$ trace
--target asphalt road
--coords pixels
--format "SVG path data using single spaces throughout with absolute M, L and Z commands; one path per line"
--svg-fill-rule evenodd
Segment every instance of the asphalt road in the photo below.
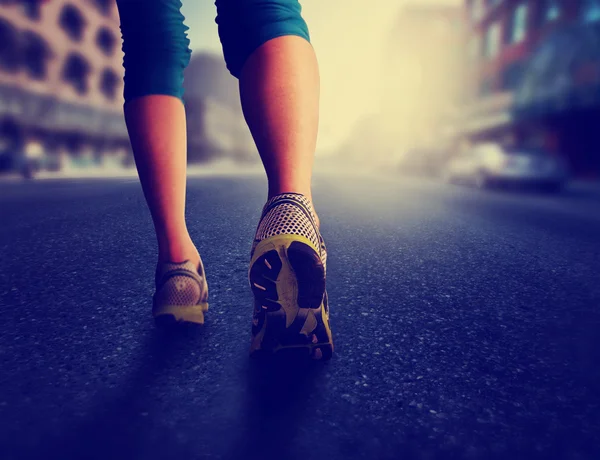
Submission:
M 517 192 L 487 192 L 403 178 L 334 177 L 324 174 L 315 180 L 315 199 L 329 251 L 328 286 L 336 351 L 331 362 L 312 365 L 256 364 L 247 359 L 252 304 L 246 274 L 250 245 L 264 197 L 263 177 L 193 178 L 189 185 L 189 228 L 200 249 L 208 274 L 211 307 L 204 327 L 172 335 L 156 331 L 149 313 L 156 251 L 152 227 L 138 183 L 130 179 L 17 182 L 0 185 L 0 458 L 113 459 L 408 459 L 538 459 L 597 460 L 600 456 L 600 198 L 573 190 L 557 197 Z

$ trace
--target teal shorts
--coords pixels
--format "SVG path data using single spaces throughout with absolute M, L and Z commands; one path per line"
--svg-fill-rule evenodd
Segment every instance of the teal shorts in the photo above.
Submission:
M 163 94 L 183 98 L 183 75 L 191 55 L 190 44 L 187 34 L 188 27 L 184 23 L 180 0 L 117 0 L 122 32 L 125 74 L 124 81 L 124 92 L 125 102 L 144 95 Z M 301 6 L 298 0 L 216 0 L 217 14 L 216 21 L 226 64 L 232 75 L 238 79 L 244 64 L 251 53 L 267 41 L 280 36 L 295 35 L 310 41 L 308 27 L 301 15 Z

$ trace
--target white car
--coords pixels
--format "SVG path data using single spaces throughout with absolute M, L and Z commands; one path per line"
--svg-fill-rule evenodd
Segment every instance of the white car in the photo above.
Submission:
M 444 176 L 446 181 L 452 183 L 469 183 L 481 188 L 509 184 L 534 185 L 549 191 L 559 191 L 567 181 L 569 174 L 566 162 L 562 159 L 551 155 L 539 149 L 526 148 L 506 147 L 493 143 L 482 143 L 449 161 Z

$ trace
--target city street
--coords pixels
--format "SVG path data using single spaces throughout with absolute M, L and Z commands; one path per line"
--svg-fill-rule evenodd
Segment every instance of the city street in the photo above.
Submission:
M 203 256 L 210 289 L 210 308 L 204 328 L 189 328 L 176 335 L 155 329 L 150 312 L 156 251 L 152 225 L 136 178 L 0 181 L 0 399 L 0 459 L 275 459 L 279 460 L 416 459 L 540 459 L 597 460 L 600 453 L 600 193 L 576 188 L 557 195 L 479 190 L 404 177 L 320 174 L 315 179 L 314 196 L 328 250 L 328 289 L 336 351 L 331 362 L 311 364 L 259 363 L 247 359 L 252 306 L 247 276 L 250 246 L 265 195 L 265 179 L 255 175 L 191 178 L 188 193 L 189 229 Z

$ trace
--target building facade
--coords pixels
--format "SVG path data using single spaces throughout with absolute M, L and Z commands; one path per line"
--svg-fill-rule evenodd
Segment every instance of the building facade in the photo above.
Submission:
M 126 154 L 129 144 L 122 113 L 122 56 L 118 14 L 114 0 L 0 0 L 0 152 L 4 153 L 4 159 L 21 154 L 42 154 L 58 161 L 67 154 L 77 158 L 96 157 L 106 153 Z
M 226 158 L 240 162 L 258 162 L 259 158 L 253 139 L 243 115 L 239 94 L 238 82 L 228 71 L 222 56 L 206 52 L 194 52 L 184 75 L 184 82 L 187 123 L 188 157 L 189 162 L 201 162 L 221 158 Z
M 575 173 L 579 175 L 600 175 L 600 154 L 600 144 L 592 126 L 600 121 L 597 114 L 600 101 L 593 98 L 600 88 L 600 32 L 597 27 L 600 20 L 600 0 L 465 0 L 465 19 L 468 26 L 467 48 L 468 52 L 466 88 L 461 126 L 464 137 L 471 142 L 491 140 L 514 145 L 526 145 L 543 148 L 553 154 L 562 155 L 569 160 Z

